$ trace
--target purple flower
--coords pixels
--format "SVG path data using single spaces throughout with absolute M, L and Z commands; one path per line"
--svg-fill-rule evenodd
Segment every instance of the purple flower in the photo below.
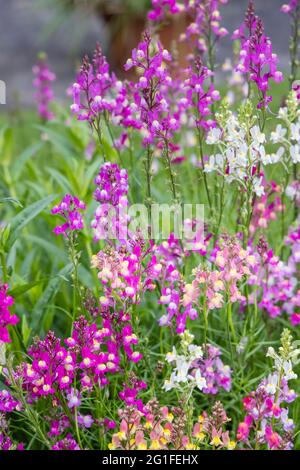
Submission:
M 244 22 L 239 29 L 234 32 L 233 39 L 240 39 L 241 43 L 241 48 L 240 52 L 239 63 L 235 69 L 239 72 L 248 75 L 250 81 L 256 84 L 259 95 L 259 99 L 258 108 L 265 108 L 273 98 L 267 94 L 270 87 L 269 81 L 272 79 L 276 82 L 282 81 L 283 77 L 282 73 L 277 70 L 278 56 L 272 51 L 272 44 L 270 38 L 265 35 L 263 22 L 259 17 L 255 15 L 254 6 L 252 1 L 250 1 Z
M 0 343 L 3 342 L 7 343 L 11 342 L 8 331 L 7 327 L 10 325 L 15 325 L 20 321 L 16 315 L 10 313 L 9 308 L 14 304 L 14 300 L 11 296 L 7 295 L 8 285 L 6 284 L 0 284 Z
M 54 118 L 54 114 L 50 111 L 49 107 L 49 103 L 53 100 L 54 96 L 53 90 L 50 85 L 56 78 L 55 74 L 49 69 L 47 62 L 47 56 L 44 54 L 40 54 L 38 63 L 33 67 L 33 71 L 35 78 L 33 84 L 37 91 L 36 92 L 35 96 L 37 103 L 38 108 L 38 112 L 40 116 L 43 120 L 48 121 Z
M 80 212 L 86 210 L 85 204 L 77 198 L 68 194 L 67 194 L 58 205 L 53 208 L 51 212 L 54 215 L 60 215 L 65 219 L 65 223 L 61 225 L 56 226 L 53 231 L 57 235 L 61 234 L 66 235 L 70 232 L 82 230 L 84 226 L 82 216 Z

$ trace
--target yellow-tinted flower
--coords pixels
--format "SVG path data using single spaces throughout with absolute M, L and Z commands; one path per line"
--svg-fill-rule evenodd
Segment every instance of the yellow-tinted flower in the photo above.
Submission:
M 206 435 L 202 432 L 198 432 L 195 436 L 198 440 L 202 442 L 204 440 L 205 436 Z
M 153 450 L 157 450 L 161 449 L 161 446 L 158 440 L 156 439 L 152 441 L 151 444 L 150 449 Z
M 126 437 L 125 433 L 121 431 L 117 433 L 117 436 L 119 440 L 124 440 Z
M 219 436 L 214 436 L 211 442 L 211 445 L 216 446 L 216 447 L 220 445 L 222 443 L 221 440 Z
M 236 446 L 236 442 L 234 441 L 230 441 L 227 446 L 228 450 L 234 450 Z
M 137 446 L 137 450 L 147 450 L 147 444 L 145 443 L 141 443 Z

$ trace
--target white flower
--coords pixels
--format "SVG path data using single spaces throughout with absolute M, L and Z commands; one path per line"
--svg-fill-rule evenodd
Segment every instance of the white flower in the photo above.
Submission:
M 255 126 L 251 128 L 250 133 L 253 139 L 255 145 L 256 144 L 262 144 L 266 141 L 265 134 L 263 134 L 260 130 L 258 126 Z
M 221 133 L 221 129 L 217 128 L 211 128 L 208 133 L 207 136 L 206 142 L 208 145 L 212 145 L 216 144 L 220 142 Z
M 299 122 L 297 123 L 292 123 L 290 128 L 291 132 L 291 140 L 294 140 L 298 142 L 300 141 L 300 124 Z
M 193 344 L 190 344 L 188 350 L 189 348 L 189 350 L 191 357 L 192 360 L 200 358 L 203 356 L 203 352 L 201 347 Z
M 285 151 L 284 147 L 279 147 L 276 153 L 273 153 L 269 155 L 266 155 L 264 151 L 264 155 L 261 155 L 261 159 L 263 164 L 265 165 L 270 164 L 274 164 L 281 160 L 282 157 Z
M 282 157 L 285 151 L 284 147 L 279 147 L 276 153 L 272 154 L 272 163 L 276 163 L 281 160 Z
M 199 369 L 198 368 L 195 374 L 195 382 L 197 387 L 201 390 L 207 385 L 206 380 L 205 378 L 201 376 L 201 373 Z
M 271 141 L 276 144 L 277 143 L 279 143 L 283 141 L 285 136 L 287 132 L 287 129 L 283 128 L 282 125 L 278 124 L 275 131 L 271 133 Z
M 168 352 L 166 355 L 166 361 L 170 363 L 175 361 L 177 357 L 177 352 L 175 347 L 174 346 L 172 352 Z
M 163 388 L 165 391 L 169 391 L 176 387 L 175 380 L 176 374 L 173 372 L 171 375 L 169 380 L 165 380 L 163 387 Z
M 287 107 L 283 107 L 285 108 L 280 108 L 279 111 L 278 115 L 279 117 L 280 118 L 286 121 L 288 121 L 288 111 Z
M 293 144 L 290 148 L 290 153 L 293 164 L 300 163 L 300 148 L 298 144 L 294 145 Z
M 262 177 L 258 178 L 259 177 L 255 177 L 253 180 L 253 189 L 257 196 L 260 197 L 265 194 L 264 188 L 262 184 Z
M 218 154 L 210 156 L 209 161 L 209 162 L 205 164 L 204 168 L 204 172 L 209 173 L 214 171 L 218 169 L 219 168 L 223 168 L 223 157 L 221 154 Z
M 292 368 L 292 364 L 291 361 L 286 361 L 283 363 L 284 377 L 287 381 L 289 380 L 296 379 L 297 377 L 297 375 L 293 372 Z
M 176 362 L 176 371 L 177 373 L 176 378 L 176 382 L 180 383 L 182 382 L 184 383 L 188 381 L 188 373 L 190 366 L 190 362 L 186 361 L 182 356 L 178 356 Z
M 267 383 L 265 387 L 266 392 L 271 395 L 275 395 L 277 387 L 278 381 L 278 379 L 277 374 L 273 374 L 268 377 Z

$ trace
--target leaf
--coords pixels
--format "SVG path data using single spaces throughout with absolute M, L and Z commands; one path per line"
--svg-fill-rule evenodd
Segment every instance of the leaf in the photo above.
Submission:
M 56 276 L 50 281 L 43 294 L 39 299 L 34 308 L 32 312 L 32 329 L 36 330 L 40 323 L 40 321 L 45 310 L 48 306 L 52 298 L 56 294 L 63 279 L 71 273 L 73 269 L 73 265 L 70 263 L 58 272 Z
M 16 298 L 30 290 L 38 285 L 39 285 L 47 281 L 49 279 L 45 278 L 29 283 L 27 283 L 21 284 L 17 286 L 9 291 L 9 294 L 15 298 Z
M 0 198 L 0 204 L 3 203 L 7 202 L 10 203 L 14 204 L 20 207 L 23 207 L 21 203 L 18 199 L 11 197 L 3 197 L 5 198 Z
M 66 257 L 66 252 L 53 243 L 50 242 L 44 238 L 34 235 L 29 234 L 26 238 L 27 238 L 27 240 L 42 248 L 46 251 L 49 256 L 51 254 L 63 261 Z
M 16 157 L 15 161 L 12 166 L 12 175 L 14 176 L 14 180 L 18 180 L 19 177 L 22 171 L 24 166 L 28 160 L 29 160 L 44 146 L 44 142 L 41 142 L 34 144 L 24 150 L 20 155 Z
M 55 197 L 53 194 L 36 202 L 27 207 L 17 214 L 12 220 L 10 227 L 10 233 L 7 241 L 5 247 L 7 252 L 12 246 L 17 239 L 22 229 L 32 220 L 47 207 L 48 207 Z
M 73 192 L 70 184 L 67 178 L 58 171 L 53 168 L 51 168 L 47 167 L 47 170 L 53 178 L 58 184 L 62 189 L 63 191 L 67 193 L 72 193 Z
M 12 128 L 6 128 L 4 132 L 3 133 L 3 137 L 1 156 L 2 164 L 6 165 L 10 164 L 12 158 L 13 148 L 13 132 Z
M 29 326 L 25 315 L 23 315 L 22 318 L 21 329 L 23 342 L 26 347 L 28 344 L 32 329 Z

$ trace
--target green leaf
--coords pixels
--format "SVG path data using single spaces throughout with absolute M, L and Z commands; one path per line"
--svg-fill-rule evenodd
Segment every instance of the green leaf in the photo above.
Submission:
M 3 197 L 5 198 L 0 198 L 0 204 L 2 203 L 6 203 L 6 202 L 14 204 L 20 207 L 23 207 L 21 203 L 18 199 L 11 197 Z
M 25 346 L 25 348 L 28 344 L 32 329 L 29 326 L 25 315 L 23 315 L 22 320 L 21 326 L 21 330 L 23 342 Z
M 12 166 L 12 174 L 14 178 L 14 180 L 18 180 L 19 177 L 27 161 L 31 159 L 44 145 L 44 142 L 39 142 L 37 143 L 32 145 L 24 150 L 15 160 Z
M 34 308 L 32 312 L 32 327 L 35 331 L 40 324 L 40 322 L 42 317 L 51 300 L 57 292 L 62 282 L 65 278 L 67 276 L 72 272 L 73 268 L 72 262 L 58 272 L 56 276 L 50 281 L 43 294 L 39 299 Z
M 15 298 L 16 298 L 30 290 L 38 285 L 39 285 L 47 281 L 48 280 L 46 277 L 45 279 L 41 279 L 30 283 L 27 283 L 21 284 L 17 286 L 9 291 L 9 294 Z
M 53 194 L 36 202 L 27 207 L 17 214 L 12 220 L 10 227 L 10 234 L 6 243 L 5 248 L 7 252 L 12 246 L 17 239 L 20 233 L 24 227 L 40 213 L 47 207 L 48 207 L 55 197 Z
M 2 139 L 3 139 L 2 145 L 1 158 L 2 164 L 7 165 L 9 165 L 11 161 L 13 153 L 13 132 L 12 128 L 6 128 L 4 132 L 3 133 Z

